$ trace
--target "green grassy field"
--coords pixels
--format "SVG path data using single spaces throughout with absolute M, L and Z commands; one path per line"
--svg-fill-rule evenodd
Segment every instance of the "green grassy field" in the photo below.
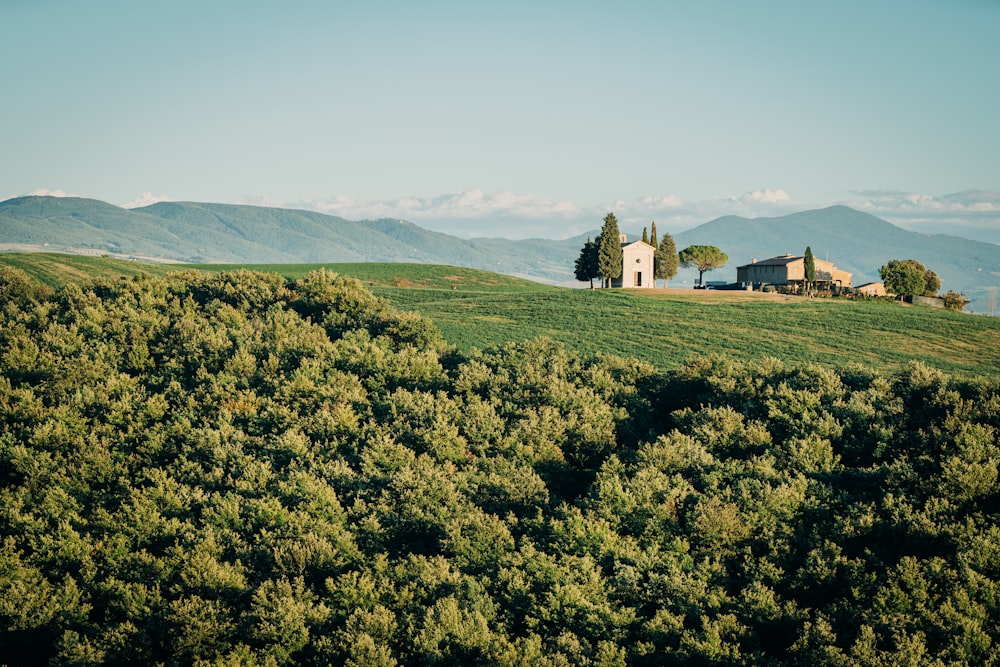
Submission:
M 434 321 L 449 342 L 466 351 L 545 335 L 585 355 L 603 353 L 640 358 L 666 370 L 693 356 L 718 354 L 755 360 L 769 355 L 790 363 L 812 362 L 839 367 L 854 362 L 882 372 L 893 372 L 913 359 L 963 377 L 1000 375 L 1000 319 L 890 303 L 824 299 L 777 298 L 739 292 L 708 293 L 691 291 L 647 292 L 558 288 L 482 271 L 446 266 L 406 264 L 245 265 L 163 265 L 64 255 L 0 254 L 0 264 L 19 267 L 40 281 L 53 286 L 94 276 L 130 275 L 142 272 L 157 274 L 187 268 L 215 271 L 248 269 L 277 272 L 295 279 L 321 266 L 359 279 L 398 308 L 414 311 Z
M 770 356 L 790 362 L 812 362 L 840 366 L 853 362 L 881 370 L 892 370 L 914 359 L 963 376 L 1000 373 L 1000 322 L 987 318 L 884 303 L 792 299 L 784 301 L 726 298 L 714 303 L 620 291 L 556 290 L 546 293 L 478 294 L 382 289 L 376 290 L 402 308 L 416 311 L 435 321 L 448 340 L 462 348 L 485 347 L 499 340 L 513 340 L 546 335 L 588 355 L 600 352 L 640 358 L 662 368 L 671 367 L 693 355 L 714 354 L 753 359 Z

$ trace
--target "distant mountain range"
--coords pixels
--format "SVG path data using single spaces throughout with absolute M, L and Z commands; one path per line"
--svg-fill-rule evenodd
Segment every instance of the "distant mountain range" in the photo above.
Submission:
M 351 221 L 310 211 L 190 202 L 164 202 L 138 209 L 123 209 L 101 201 L 79 198 L 23 197 L 0 202 L 0 243 L 8 246 L 45 247 L 53 251 L 104 253 L 139 258 L 156 258 L 195 263 L 410 262 L 452 264 L 552 282 L 572 282 L 574 261 L 587 237 L 595 237 L 599 229 L 568 240 L 464 239 L 424 229 L 402 220 Z M 943 290 L 958 290 L 979 303 L 991 288 L 1000 287 L 1000 246 L 947 235 L 930 235 L 907 231 L 879 218 L 841 205 L 774 218 L 722 217 L 675 235 L 678 250 L 692 244 L 715 244 L 729 255 L 729 265 L 706 275 L 706 280 L 734 281 L 735 266 L 787 253 L 801 255 L 808 244 L 815 254 L 854 274 L 854 284 L 878 280 L 878 269 L 889 259 L 915 258 L 940 274 Z M 693 273 L 682 271 L 672 284 L 693 285 Z
M 427 230 L 402 220 L 351 221 L 310 211 L 207 203 L 163 202 L 142 208 L 125 209 L 97 200 L 77 198 L 23 197 L 0 202 L 0 244 L 48 245 L 49 250 L 97 252 L 143 258 L 158 258 L 194 263 L 408 262 L 452 264 L 553 281 L 572 279 L 572 260 L 577 244 L 571 241 L 484 239 L 467 240 Z
M 719 246 L 730 256 L 729 266 L 716 272 L 724 279 L 735 279 L 735 266 L 788 253 L 802 256 L 808 244 L 816 257 L 834 262 L 839 268 L 852 272 L 854 285 L 880 280 L 878 270 L 890 259 L 916 259 L 938 274 L 942 282 L 942 289 L 962 292 L 971 298 L 983 298 L 990 288 L 1000 286 L 1000 245 L 975 241 L 948 235 L 931 235 L 908 231 L 879 218 L 844 206 L 835 206 L 774 218 L 745 218 L 728 215 L 674 236 L 679 249 L 692 244 L 710 244 Z M 706 281 L 715 277 L 709 272 Z

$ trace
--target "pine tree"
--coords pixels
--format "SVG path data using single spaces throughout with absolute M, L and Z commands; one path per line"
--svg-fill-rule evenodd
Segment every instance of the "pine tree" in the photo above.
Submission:
M 698 287 L 704 287 L 703 276 L 705 272 L 710 271 L 725 265 L 728 261 L 728 256 L 717 247 L 708 245 L 692 245 L 679 252 L 679 261 L 683 266 L 696 268 L 699 272 Z
M 649 237 L 647 231 L 647 227 L 644 227 L 643 230 L 642 238 L 642 242 L 649 244 Z
M 602 278 L 604 286 L 610 286 L 610 280 L 621 277 L 623 268 L 622 263 L 623 257 L 617 220 L 613 213 L 609 213 L 605 216 L 600 238 L 598 266 L 598 275 Z
M 593 279 L 599 275 L 598 268 L 598 254 L 601 236 L 598 236 L 596 241 L 592 241 L 589 237 L 581 250 L 581 252 L 574 265 L 574 274 L 576 279 L 580 281 L 590 281 L 591 288 L 593 288 Z

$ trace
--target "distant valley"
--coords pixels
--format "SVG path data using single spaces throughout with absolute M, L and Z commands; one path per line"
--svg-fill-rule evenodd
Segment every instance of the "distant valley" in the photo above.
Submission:
M 480 238 L 466 239 L 431 231 L 402 220 L 352 221 L 311 211 L 191 202 L 163 202 L 137 209 L 125 209 L 97 200 L 79 198 L 23 197 L 0 202 L 0 244 L 11 250 L 42 246 L 47 250 L 202 263 L 407 262 L 446 264 L 483 269 L 552 283 L 573 284 L 573 264 L 585 239 L 598 233 L 596 221 L 594 232 L 565 240 Z M 943 290 L 958 290 L 973 299 L 972 310 L 982 309 L 991 288 L 1000 287 L 1000 246 L 957 237 L 910 232 L 874 216 L 841 205 L 774 218 L 721 217 L 674 236 L 679 249 L 692 244 L 718 245 L 731 258 L 727 266 L 706 275 L 706 280 L 733 281 L 737 265 L 786 253 L 801 254 L 807 245 L 819 256 L 854 274 L 854 285 L 878 279 L 878 268 L 891 258 L 914 258 L 940 274 Z M 676 286 L 692 285 L 694 273 L 683 270 L 671 283 Z M 642 232 L 631 229 L 630 238 Z

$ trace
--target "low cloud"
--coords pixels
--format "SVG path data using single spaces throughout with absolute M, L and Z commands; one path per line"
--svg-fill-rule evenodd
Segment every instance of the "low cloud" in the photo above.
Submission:
M 353 219 L 400 218 L 413 221 L 428 219 L 459 219 L 504 217 L 545 218 L 576 215 L 580 211 L 574 204 L 564 201 L 554 201 L 532 195 L 519 194 L 508 191 L 489 193 L 479 189 L 471 189 L 430 198 L 410 197 L 381 201 L 361 200 L 339 195 L 325 199 L 304 201 L 300 203 L 302 207 Z
M 40 196 L 64 198 L 78 196 L 76 195 L 68 194 L 61 190 L 53 190 L 45 188 L 40 188 L 29 193 L 29 196 Z
M 783 190 L 759 190 L 738 195 L 727 195 L 719 197 L 687 201 L 675 195 L 642 197 L 634 200 L 618 200 L 605 206 L 590 209 L 592 216 L 600 213 L 595 225 L 592 221 L 586 229 L 592 229 L 600 226 L 600 221 L 607 212 L 614 212 L 621 226 L 636 229 L 646 226 L 655 221 L 660 232 L 678 233 L 717 218 L 728 215 L 738 215 L 746 217 L 767 217 L 784 215 L 802 208 Z
M 912 231 L 949 234 L 1000 244 L 1000 192 L 984 190 L 969 190 L 943 195 L 934 195 L 896 191 L 869 190 L 850 193 L 850 197 L 841 203 L 877 216 Z
M 380 201 L 361 200 L 339 195 L 323 199 L 302 201 L 290 205 L 350 219 L 394 218 L 407 220 L 428 228 L 465 237 L 480 236 L 566 238 L 599 228 L 605 215 L 613 211 L 624 228 L 637 228 L 655 221 L 662 231 L 678 232 L 723 215 L 735 214 L 748 216 L 779 215 L 795 209 L 791 198 L 784 190 L 760 190 L 739 195 L 698 201 L 686 201 L 675 195 L 650 195 L 631 200 L 617 200 L 600 204 L 584 204 L 507 191 L 488 193 L 480 189 L 470 189 L 429 198 L 411 197 Z
M 894 211 L 901 214 L 908 212 L 923 214 L 938 212 L 953 212 L 994 214 L 1000 212 L 1000 193 L 983 190 L 967 190 L 961 192 L 938 196 L 933 195 L 895 191 L 859 191 L 851 194 L 858 198 L 854 205 L 868 209 Z
M 735 200 L 745 204 L 786 204 L 792 201 L 790 196 L 783 190 L 758 190 L 746 193 Z
M 854 190 L 833 201 L 798 201 L 782 188 L 767 188 L 692 201 L 675 194 L 659 194 L 602 202 L 577 202 L 509 191 L 489 192 L 476 188 L 429 197 L 410 196 L 384 200 L 364 200 L 343 195 L 291 202 L 253 197 L 244 198 L 245 204 L 313 210 L 353 220 L 386 218 L 408 220 L 425 228 L 467 238 L 476 236 L 564 239 L 599 230 L 606 213 L 614 212 L 623 230 L 633 233 L 655 221 L 659 231 L 676 234 L 723 216 L 776 217 L 795 212 L 842 204 L 874 215 L 911 231 L 951 235 L 1000 244 L 1000 191 L 973 189 L 938 195 L 897 190 Z M 136 209 L 172 199 L 146 191 L 120 206 Z M 35 196 L 77 197 L 60 189 L 39 188 L 28 194 Z
M 168 197 L 156 195 L 150 192 L 146 192 L 125 203 L 121 204 L 121 208 L 130 209 L 145 207 L 160 202 L 172 200 Z
M 870 213 L 910 230 L 928 233 L 946 233 L 1000 244 L 1000 193 L 986 190 L 970 190 L 944 195 L 933 195 L 887 190 L 854 191 L 835 201 L 798 201 L 784 189 L 772 188 L 697 200 L 687 200 L 675 194 L 661 194 L 596 203 L 582 203 L 508 191 L 490 193 L 480 189 L 471 189 L 430 197 L 413 196 L 387 200 L 363 200 L 342 195 L 291 203 L 267 202 L 266 205 L 309 209 L 354 220 L 387 218 L 407 220 L 426 228 L 463 237 L 489 236 L 512 238 L 567 238 L 598 230 L 606 213 L 614 212 L 623 230 L 638 230 L 655 221 L 660 232 L 678 233 L 722 216 L 735 215 L 751 218 L 780 216 L 795 212 L 842 204 Z

